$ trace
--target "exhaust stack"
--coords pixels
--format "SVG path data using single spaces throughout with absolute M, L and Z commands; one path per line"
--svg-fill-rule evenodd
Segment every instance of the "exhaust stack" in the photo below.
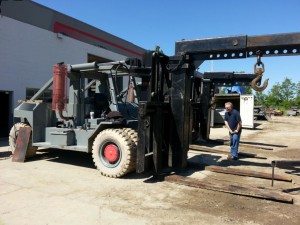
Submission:
M 66 88 L 67 70 L 67 66 L 64 64 L 57 64 L 53 66 L 53 81 L 52 100 L 52 110 L 56 112 L 61 118 L 65 120 L 66 118 L 62 116 L 62 113 L 65 108 L 66 102 Z

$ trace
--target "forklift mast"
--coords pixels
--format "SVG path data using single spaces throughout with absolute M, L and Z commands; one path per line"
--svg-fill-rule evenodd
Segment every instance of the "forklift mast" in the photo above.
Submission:
M 184 168 L 187 164 L 187 155 L 193 126 L 200 124 L 200 133 L 204 139 L 209 139 L 209 112 L 210 108 L 213 103 L 214 87 L 218 82 L 228 83 L 246 83 L 251 86 L 254 90 L 261 91 L 265 89 L 267 85 L 267 81 L 264 82 L 262 86 L 257 86 L 260 84 L 264 70 L 264 65 L 260 59 L 265 56 L 279 56 L 300 55 L 300 33 L 288 33 L 286 34 L 279 34 L 256 36 L 239 36 L 179 41 L 175 45 L 175 55 L 170 57 L 163 54 L 158 49 L 154 52 L 145 56 L 145 66 L 151 67 L 150 90 L 148 96 L 145 101 L 140 101 L 139 106 L 139 120 L 138 135 L 139 139 L 137 157 L 137 172 L 144 172 L 153 163 L 155 173 L 161 172 L 162 168 L 168 167 L 175 168 Z M 257 57 L 253 74 L 240 76 L 239 74 L 227 73 L 222 73 L 206 74 L 200 81 L 195 76 L 196 69 L 206 60 L 216 60 L 239 59 L 247 58 L 250 57 Z

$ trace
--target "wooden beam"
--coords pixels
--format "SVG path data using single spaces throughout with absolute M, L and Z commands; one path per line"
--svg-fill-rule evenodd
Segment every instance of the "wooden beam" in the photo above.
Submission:
M 16 141 L 16 145 L 14 153 L 12 159 L 13 162 L 24 162 L 28 146 L 29 142 L 30 142 L 31 128 L 32 127 L 20 127 Z
M 229 154 L 229 151 L 221 149 L 215 149 L 203 146 L 195 145 L 189 145 L 189 149 L 198 151 L 214 153 L 221 154 Z M 239 156 L 244 157 L 251 158 L 264 159 L 268 159 L 265 157 L 257 156 L 257 154 L 241 152 L 239 152 Z
M 273 148 L 269 147 L 265 147 L 260 145 L 254 144 L 244 143 L 240 142 L 239 145 L 239 146 L 252 147 L 258 149 L 269 150 L 273 150 Z M 224 141 L 224 145 L 229 145 L 230 143 L 230 141 Z
M 269 173 L 259 172 L 251 170 L 247 170 L 231 168 L 227 168 L 218 166 L 206 166 L 205 169 L 210 171 L 220 173 L 231 174 L 241 176 L 258 177 L 256 178 L 272 179 L 272 174 Z M 274 180 L 283 181 L 292 182 L 292 179 L 289 177 L 278 175 L 274 175 Z
M 165 177 L 165 181 L 187 186 L 204 189 L 221 192 L 244 196 L 257 198 L 264 199 L 292 204 L 293 202 L 293 198 L 288 194 L 268 189 L 260 189 L 256 187 L 249 187 L 243 186 L 239 184 L 227 184 L 218 182 L 214 183 L 209 182 L 207 181 L 203 181 L 198 179 L 185 177 L 177 175 L 171 175 Z
M 245 142 L 241 141 L 239 144 L 239 146 L 246 146 L 253 147 L 258 149 L 269 150 L 274 150 L 273 146 L 276 147 L 286 147 L 288 146 L 278 145 L 269 144 L 271 145 L 260 143 L 262 144 L 258 143 Z M 207 143 L 222 145 L 229 145 L 230 141 L 226 139 L 211 139 L 207 141 L 209 142 Z

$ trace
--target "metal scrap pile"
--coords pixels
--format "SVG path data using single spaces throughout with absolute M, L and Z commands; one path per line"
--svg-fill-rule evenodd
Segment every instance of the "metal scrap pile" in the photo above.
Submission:
M 287 111 L 287 116 L 299 116 L 300 114 L 300 109 L 299 109 L 296 107 L 291 107 L 291 109 Z
M 254 119 L 257 120 L 269 120 L 269 118 L 270 114 L 267 113 L 266 109 L 262 106 L 254 106 Z

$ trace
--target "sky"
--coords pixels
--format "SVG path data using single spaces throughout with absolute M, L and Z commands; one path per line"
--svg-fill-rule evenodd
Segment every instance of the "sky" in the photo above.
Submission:
M 135 0 L 111 0 L 107 1 L 97 0 L 34 0 L 36 2 L 75 18 L 126 40 L 146 49 L 153 50 L 156 46 L 160 46 L 164 53 L 168 55 L 174 55 L 175 46 L 175 42 L 184 39 L 195 39 L 213 37 L 220 37 L 238 35 L 257 35 L 294 32 L 300 32 L 300 0 L 214 0 L 184 0 L 153 0 L 149 1 Z M 269 86 L 267 92 L 276 83 L 283 81 L 285 77 L 291 78 L 293 82 L 300 82 L 300 56 L 287 56 L 283 57 L 275 57 L 261 58 L 265 65 L 265 70 L 264 79 L 269 78 Z M 247 59 L 223 60 L 207 61 L 199 67 L 200 72 L 209 71 L 243 71 L 249 73 L 253 73 L 253 66 L 256 61 L 255 57 Z

